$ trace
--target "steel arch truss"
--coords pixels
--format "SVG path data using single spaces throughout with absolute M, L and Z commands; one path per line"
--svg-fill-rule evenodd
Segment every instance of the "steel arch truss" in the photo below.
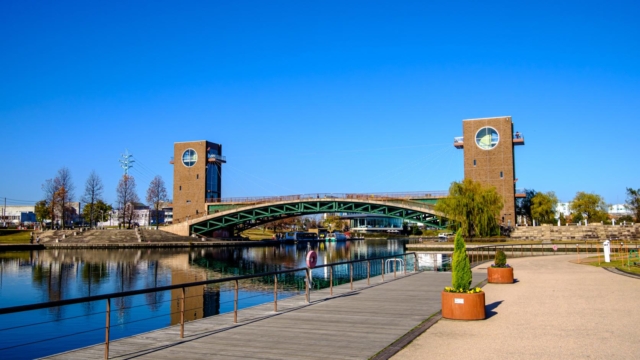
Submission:
M 326 213 L 355 213 L 374 214 L 398 218 L 409 221 L 415 221 L 427 224 L 435 227 L 442 228 L 435 215 L 430 212 L 428 206 L 421 211 L 403 207 L 399 205 L 368 203 L 347 201 L 319 201 L 296 202 L 281 204 L 273 204 L 230 212 L 225 212 L 220 215 L 209 218 L 191 226 L 191 232 L 203 235 L 217 230 L 232 229 L 238 232 L 270 222 L 296 216 Z

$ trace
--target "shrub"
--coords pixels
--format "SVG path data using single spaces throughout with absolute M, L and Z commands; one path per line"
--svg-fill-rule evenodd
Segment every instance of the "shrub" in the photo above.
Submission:
M 466 246 L 462 234 L 462 228 L 456 232 L 454 243 L 454 249 L 452 263 L 452 288 L 453 292 L 468 292 L 472 281 L 472 274 L 469 259 L 466 252 Z
M 506 255 L 503 250 L 498 250 L 495 257 L 495 266 L 498 267 L 505 267 L 507 259 Z

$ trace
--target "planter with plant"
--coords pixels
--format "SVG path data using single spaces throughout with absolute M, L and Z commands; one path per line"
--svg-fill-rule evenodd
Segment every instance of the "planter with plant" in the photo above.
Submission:
M 460 229 L 455 235 L 454 245 L 454 249 L 452 261 L 452 287 L 446 287 L 441 295 L 442 303 L 442 315 L 444 318 L 457 320 L 480 320 L 485 319 L 485 295 L 481 288 L 470 288 L 472 280 L 472 274 L 469 259 L 466 253 L 466 246 Z
M 506 259 L 507 261 L 506 255 L 503 250 L 498 250 L 496 253 L 494 264 L 487 268 L 488 270 L 488 283 L 505 284 L 512 284 L 514 281 L 513 272 L 513 268 L 507 264 Z

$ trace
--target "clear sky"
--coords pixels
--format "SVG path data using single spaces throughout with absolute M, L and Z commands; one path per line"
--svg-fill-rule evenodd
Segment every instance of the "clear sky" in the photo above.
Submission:
M 624 202 L 626 187 L 640 188 L 640 172 L 637 159 L 640 122 L 640 6 L 637 1 L 504 1 L 500 2 L 358 1 L 111 1 L 107 2 L 31 1 L 0 1 L 0 196 L 30 202 L 42 199 L 41 184 L 63 166 L 70 168 L 79 198 L 90 170 L 95 169 L 104 181 L 106 201 L 114 202 L 117 182 L 122 173 L 117 160 L 127 148 L 138 161 L 131 172 L 136 178 L 141 199 L 153 175 L 162 175 L 171 193 L 173 169 L 169 162 L 174 142 L 204 139 L 221 143 L 229 164 L 223 165 L 223 197 L 274 195 L 325 192 L 378 192 L 446 190 L 452 181 L 463 179 L 462 151 L 453 148 L 453 137 L 462 135 L 462 119 L 510 115 L 527 144 L 516 148 L 517 187 L 556 192 L 561 201 L 569 201 L 578 190 L 599 193 L 609 203 Z

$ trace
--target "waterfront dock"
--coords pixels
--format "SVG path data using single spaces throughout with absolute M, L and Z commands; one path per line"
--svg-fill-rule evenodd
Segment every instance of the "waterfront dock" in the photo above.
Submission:
M 218 359 L 328 359 L 366 359 L 371 358 L 422 323 L 440 310 L 440 294 L 443 288 L 450 284 L 451 273 L 422 272 L 400 275 L 394 280 L 393 273 L 385 275 L 385 283 L 379 276 L 371 278 L 371 285 L 367 285 L 367 280 L 356 281 L 352 292 L 349 283 L 335 287 L 333 296 L 325 289 L 311 292 L 311 302 L 307 305 L 303 294 L 278 301 L 278 312 L 274 312 L 273 302 L 238 311 L 238 324 L 233 324 L 233 312 L 185 323 L 185 337 L 180 340 L 180 326 L 174 326 L 110 342 L 109 359 L 149 358 L 156 359 L 193 359 L 213 356 Z M 105 346 L 100 344 L 49 357 L 53 359 L 91 359 L 103 358 Z M 474 272 L 474 284 L 485 279 L 484 271 Z

